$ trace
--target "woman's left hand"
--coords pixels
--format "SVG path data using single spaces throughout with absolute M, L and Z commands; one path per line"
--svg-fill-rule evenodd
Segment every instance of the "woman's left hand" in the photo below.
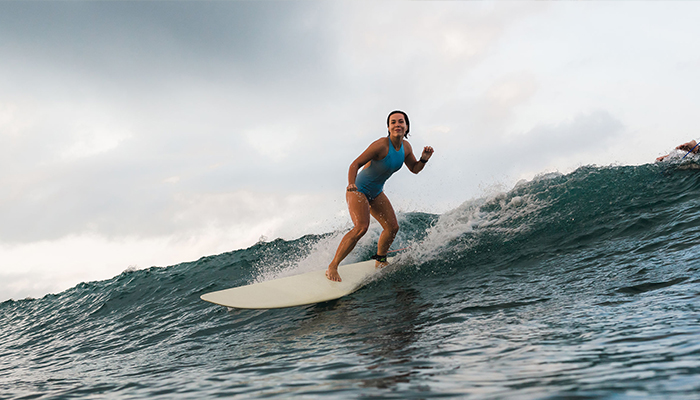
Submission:
M 425 161 L 428 161 L 432 155 L 434 151 L 434 149 L 430 146 L 425 146 L 423 150 L 422 154 L 420 158 Z

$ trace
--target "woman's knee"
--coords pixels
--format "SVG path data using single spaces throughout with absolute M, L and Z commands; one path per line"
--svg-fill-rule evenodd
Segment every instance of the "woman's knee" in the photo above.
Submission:
M 368 229 L 368 224 L 363 224 L 359 225 L 356 225 L 352 230 L 353 235 L 355 236 L 358 241 L 361 238 L 367 233 Z
M 398 233 L 399 229 L 399 227 L 398 222 L 394 221 L 391 223 L 389 223 L 387 228 L 392 235 L 394 236 Z

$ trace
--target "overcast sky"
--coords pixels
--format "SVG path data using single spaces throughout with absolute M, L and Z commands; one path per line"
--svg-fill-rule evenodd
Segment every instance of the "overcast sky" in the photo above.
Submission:
M 700 2 L 542 2 L 337 1 L 145 2 L 6 2 L 0 4 L 0 301 L 61 291 L 83 281 L 107 279 L 126 269 L 170 265 L 252 245 L 261 237 L 294 239 L 304 235 L 346 229 L 350 223 L 344 200 L 348 164 L 372 142 L 386 133 L 386 116 L 391 109 L 404 109 L 410 117 L 413 148 L 433 145 L 436 154 L 417 177 L 404 169 L 388 182 L 385 190 L 397 210 L 443 213 L 470 199 L 512 187 L 515 182 L 549 171 L 569 172 L 582 165 L 645 164 L 680 143 L 695 138 L 700 97 Z

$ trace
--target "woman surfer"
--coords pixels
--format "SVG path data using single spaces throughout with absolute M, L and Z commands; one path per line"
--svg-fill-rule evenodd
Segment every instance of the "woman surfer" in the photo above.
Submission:
M 338 265 L 353 249 L 362 236 L 367 232 L 371 215 L 380 223 L 383 229 L 377 244 L 377 252 L 374 257 L 377 267 L 387 266 L 386 255 L 399 229 L 395 213 L 389 200 L 383 191 L 384 182 L 404 164 L 415 174 L 419 173 L 433 154 L 433 148 L 429 146 L 424 147 L 420 159 L 416 160 L 411 147 L 407 139 L 410 127 L 408 116 L 402 111 L 392 111 L 387 118 L 388 136 L 375 141 L 349 166 L 346 195 L 349 211 L 354 227 L 342 239 L 334 257 L 325 274 L 329 280 L 340 282 L 341 278 L 338 272 Z M 363 171 L 358 172 L 364 166 Z

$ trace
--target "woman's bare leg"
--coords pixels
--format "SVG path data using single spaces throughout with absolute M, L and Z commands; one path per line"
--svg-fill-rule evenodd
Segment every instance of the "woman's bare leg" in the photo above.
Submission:
M 377 255 L 386 255 L 399 230 L 399 226 L 397 220 L 394 210 L 387 196 L 383 192 L 370 203 L 370 214 L 379 222 L 383 229 L 377 244 Z M 381 263 L 377 260 L 376 267 L 383 267 L 387 265 L 386 263 Z
M 366 233 L 369 226 L 370 218 L 370 205 L 365 195 L 357 191 L 353 191 L 346 194 L 346 200 L 348 204 L 349 212 L 354 226 L 343 238 L 340 243 L 333 260 L 329 265 L 326 275 L 329 280 L 340 282 L 341 278 L 337 270 L 340 263 L 354 248 L 359 240 Z

